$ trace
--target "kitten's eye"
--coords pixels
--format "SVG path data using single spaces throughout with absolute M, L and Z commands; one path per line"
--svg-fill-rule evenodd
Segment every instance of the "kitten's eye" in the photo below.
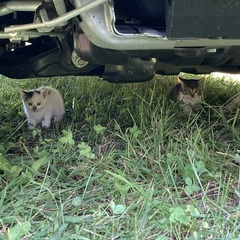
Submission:
M 30 106 L 34 105 L 32 103 L 28 103 L 29 107 Z
M 37 106 L 40 106 L 41 104 L 42 103 L 37 103 Z

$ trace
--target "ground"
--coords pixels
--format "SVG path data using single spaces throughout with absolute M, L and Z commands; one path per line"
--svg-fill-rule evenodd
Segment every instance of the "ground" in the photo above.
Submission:
M 206 76 L 206 84 L 204 92 L 205 100 L 200 111 L 194 115 L 186 116 L 182 114 L 177 105 L 167 101 L 167 94 L 175 82 L 176 76 L 168 77 L 157 76 L 149 82 L 136 84 L 113 84 L 104 82 L 98 78 L 74 77 L 49 78 L 43 79 L 14 80 L 1 77 L 0 82 L 0 170 L 1 174 L 0 185 L 0 239 L 52 239 L 155 239 L 159 240 L 176 239 L 240 239 L 240 207 L 239 203 L 240 195 L 239 167 L 240 161 L 240 132 L 239 109 L 226 114 L 222 110 L 222 105 L 231 97 L 240 92 L 240 86 L 238 82 Z M 36 88 L 42 85 L 49 85 L 55 87 L 62 93 L 66 108 L 66 115 L 60 124 L 53 124 L 50 129 L 42 129 L 28 130 L 18 89 Z

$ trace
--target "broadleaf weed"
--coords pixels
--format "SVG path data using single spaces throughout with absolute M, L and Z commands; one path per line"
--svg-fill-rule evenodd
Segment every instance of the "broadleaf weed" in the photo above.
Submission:
M 167 101 L 167 93 L 175 83 L 175 77 L 156 76 L 151 82 L 136 84 L 109 84 L 96 78 L 80 77 L 34 79 L 21 81 L 1 78 L 0 154 L 0 239 L 7 239 L 7 232 L 11 233 L 12 238 L 18 234 L 23 239 L 155 239 L 159 240 L 174 239 L 178 240 L 207 239 L 239 239 L 239 130 L 238 112 L 223 115 L 220 106 L 231 96 L 240 91 L 240 85 L 232 85 L 222 80 L 217 81 L 206 75 L 205 102 L 202 110 L 196 115 L 184 116 L 178 106 Z M 60 125 L 54 124 L 47 130 L 40 127 L 32 131 L 28 130 L 20 99 L 17 93 L 17 88 L 35 88 L 41 85 L 52 85 L 62 92 L 66 109 L 66 113 Z M 21 232 L 19 226 L 24 223 L 31 223 Z

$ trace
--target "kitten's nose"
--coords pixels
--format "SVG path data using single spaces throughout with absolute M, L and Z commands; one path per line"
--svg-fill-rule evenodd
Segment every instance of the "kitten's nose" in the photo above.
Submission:
M 32 110 L 33 109 L 34 112 L 37 108 L 36 106 L 33 106 Z

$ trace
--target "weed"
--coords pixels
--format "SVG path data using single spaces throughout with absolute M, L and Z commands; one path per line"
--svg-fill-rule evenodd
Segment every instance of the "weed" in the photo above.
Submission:
M 21 81 L 1 78 L 0 85 L 1 110 L 0 123 L 0 239 L 6 240 L 25 239 L 122 239 L 155 239 L 160 240 L 183 239 L 187 240 L 200 239 L 240 239 L 240 205 L 239 152 L 240 126 L 238 111 L 226 114 L 221 111 L 221 105 L 240 90 L 240 86 L 223 80 L 206 77 L 205 100 L 202 111 L 195 115 L 183 116 L 176 104 L 169 103 L 166 99 L 167 93 L 175 82 L 174 77 L 165 77 L 157 76 L 151 82 L 136 84 L 112 84 L 104 82 L 97 78 L 80 77 L 31 79 Z M 62 93 L 66 109 L 66 113 L 62 122 L 58 125 L 54 124 L 49 130 L 38 128 L 32 131 L 28 131 L 18 91 L 18 87 L 26 89 L 39 87 L 41 85 L 49 85 L 57 88 Z

